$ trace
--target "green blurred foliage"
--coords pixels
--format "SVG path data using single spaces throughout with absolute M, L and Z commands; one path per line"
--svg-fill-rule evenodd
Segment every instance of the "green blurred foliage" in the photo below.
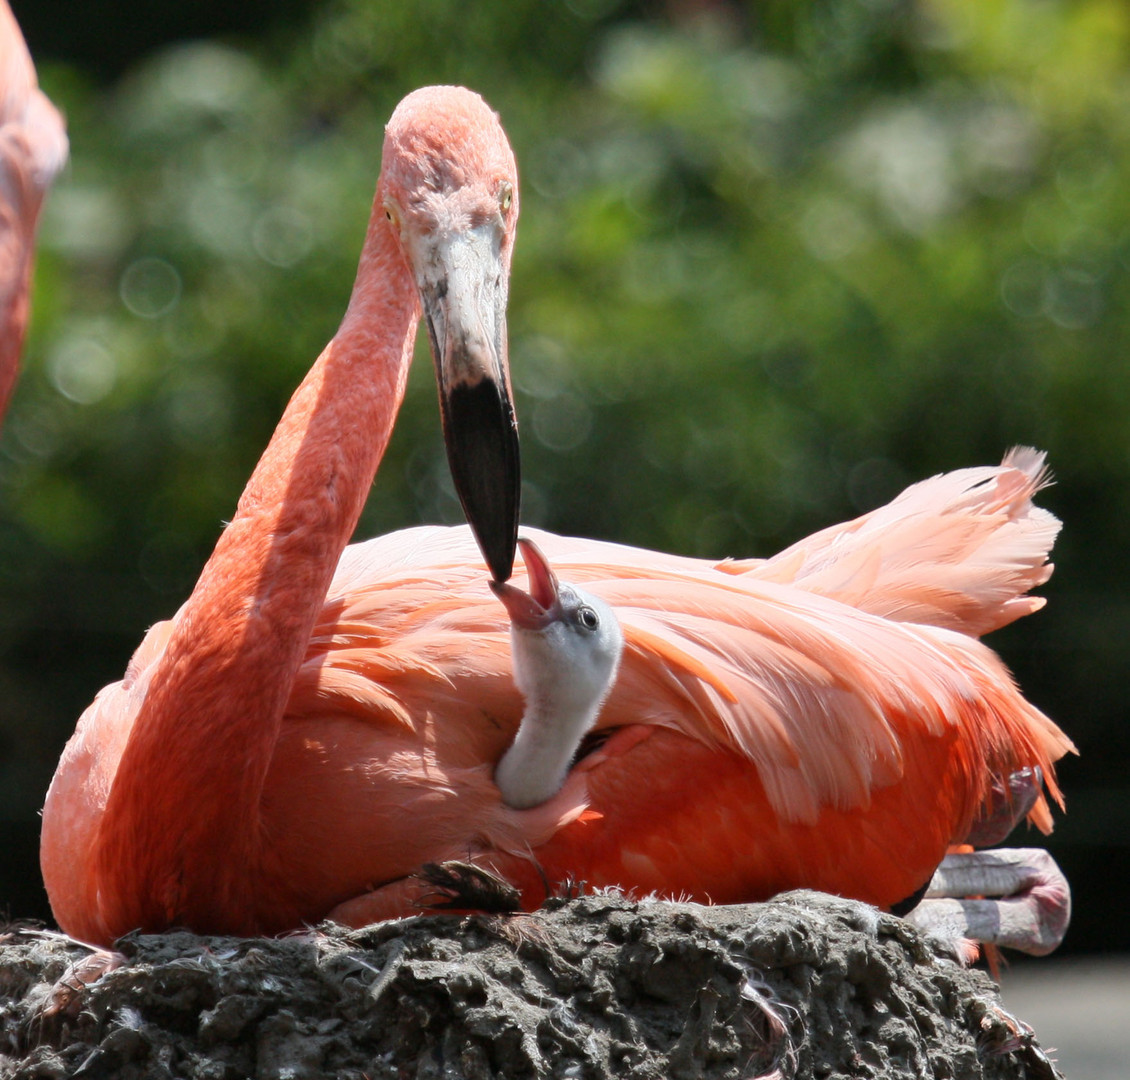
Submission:
M 1042 498 L 1067 521 L 1046 612 L 994 638 L 1033 698 L 1068 728 L 1086 755 L 1063 769 L 1073 808 L 1053 843 L 1072 872 L 1099 853 L 1123 859 L 1129 838 L 1124 711 L 1130 438 L 1130 8 L 1118 0 L 775 0 L 672 4 L 661 14 L 613 1 L 384 4 L 335 0 L 300 26 L 243 49 L 204 40 L 150 57 L 114 87 L 93 87 L 67 66 L 47 66 L 40 78 L 68 115 L 73 163 L 50 198 L 42 230 L 27 369 L 0 446 L 0 818 L 31 816 L 77 714 L 101 684 L 118 676 L 146 626 L 185 598 L 292 388 L 334 330 L 347 299 L 378 170 L 382 124 L 405 91 L 429 82 L 461 82 L 480 90 L 504 118 L 522 173 L 522 218 L 512 286 L 511 357 L 522 427 L 527 523 L 705 556 L 767 554 L 808 531 L 874 506 L 925 474 L 995 460 L 1017 441 L 1047 448 L 1060 483 Z M 423 521 L 459 521 L 439 436 L 428 363 L 417 363 L 403 413 L 360 530 L 363 536 Z

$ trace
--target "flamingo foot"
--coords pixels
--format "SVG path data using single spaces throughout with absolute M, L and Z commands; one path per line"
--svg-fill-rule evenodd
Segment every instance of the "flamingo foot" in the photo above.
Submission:
M 440 863 L 427 863 L 416 873 L 388 883 L 372 891 L 341 903 L 328 914 L 328 920 L 345 926 L 360 928 L 378 922 L 439 912 L 450 913 L 512 913 L 522 910 L 522 893 L 507 881 L 481 866 L 457 860 L 447 860 Z
M 1033 955 L 1048 955 L 1063 941 L 1070 919 L 1071 903 L 1069 883 L 1051 856 L 1042 849 L 1011 849 L 1007 848 L 947 855 L 937 869 L 920 904 L 905 919 L 922 932 L 957 944 L 959 953 L 969 953 L 961 946 L 968 941 L 1007 947 Z
M 434 888 L 436 892 L 427 899 L 427 906 L 433 909 L 448 911 L 470 911 L 506 914 L 521 911 L 521 892 L 504 879 L 477 865 L 456 860 L 448 860 L 441 863 L 426 863 L 417 877 Z

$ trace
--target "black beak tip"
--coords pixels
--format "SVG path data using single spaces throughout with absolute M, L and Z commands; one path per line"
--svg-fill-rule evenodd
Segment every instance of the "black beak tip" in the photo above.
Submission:
M 511 577 L 515 558 L 520 507 L 520 462 L 517 426 L 509 396 L 492 380 L 485 379 L 476 384 L 458 386 L 442 397 L 445 438 L 453 481 L 465 514 L 495 582 L 504 582 Z
M 500 543 L 490 544 L 484 542 L 484 538 L 476 530 L 476 535 L 485 558 L 492 575 L 492 585 L 505 583 L 513 574 L 514 556 L 514 541 L 504 541 Z

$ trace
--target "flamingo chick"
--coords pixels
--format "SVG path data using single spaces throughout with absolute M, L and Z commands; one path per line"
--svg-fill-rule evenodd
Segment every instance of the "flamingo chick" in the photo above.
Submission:
M 516 737 L 495 770 L 495 781 L 507 806 L 523 810 L 544 802 L 560 791 L 583 736 L 596 724 L 599 711 L 614 682 L 623 648 L 623 635 L 616 615 L 605 601 L 572 585 L 559 583 L 542 552 L 530 539 L 518 539 L 530 578 L 529 594 L 510 584 L 491 582 L 492 589 L 506 607 L 511 619 L 511 640 L 515 682 L 527 703 Z

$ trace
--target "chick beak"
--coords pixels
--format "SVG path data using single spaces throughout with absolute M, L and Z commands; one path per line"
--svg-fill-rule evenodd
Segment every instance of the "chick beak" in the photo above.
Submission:
M 542 630 L 559 616 L 559 587 L 557 578 L 540 549 L 530 540 L 523 537 L 516 542 L 520 546 L 529 577 L 529 593 L 509 584 L 496 581 L 489 582 L 493 591 L 506 607 L 514 626 L 529 630 Z

